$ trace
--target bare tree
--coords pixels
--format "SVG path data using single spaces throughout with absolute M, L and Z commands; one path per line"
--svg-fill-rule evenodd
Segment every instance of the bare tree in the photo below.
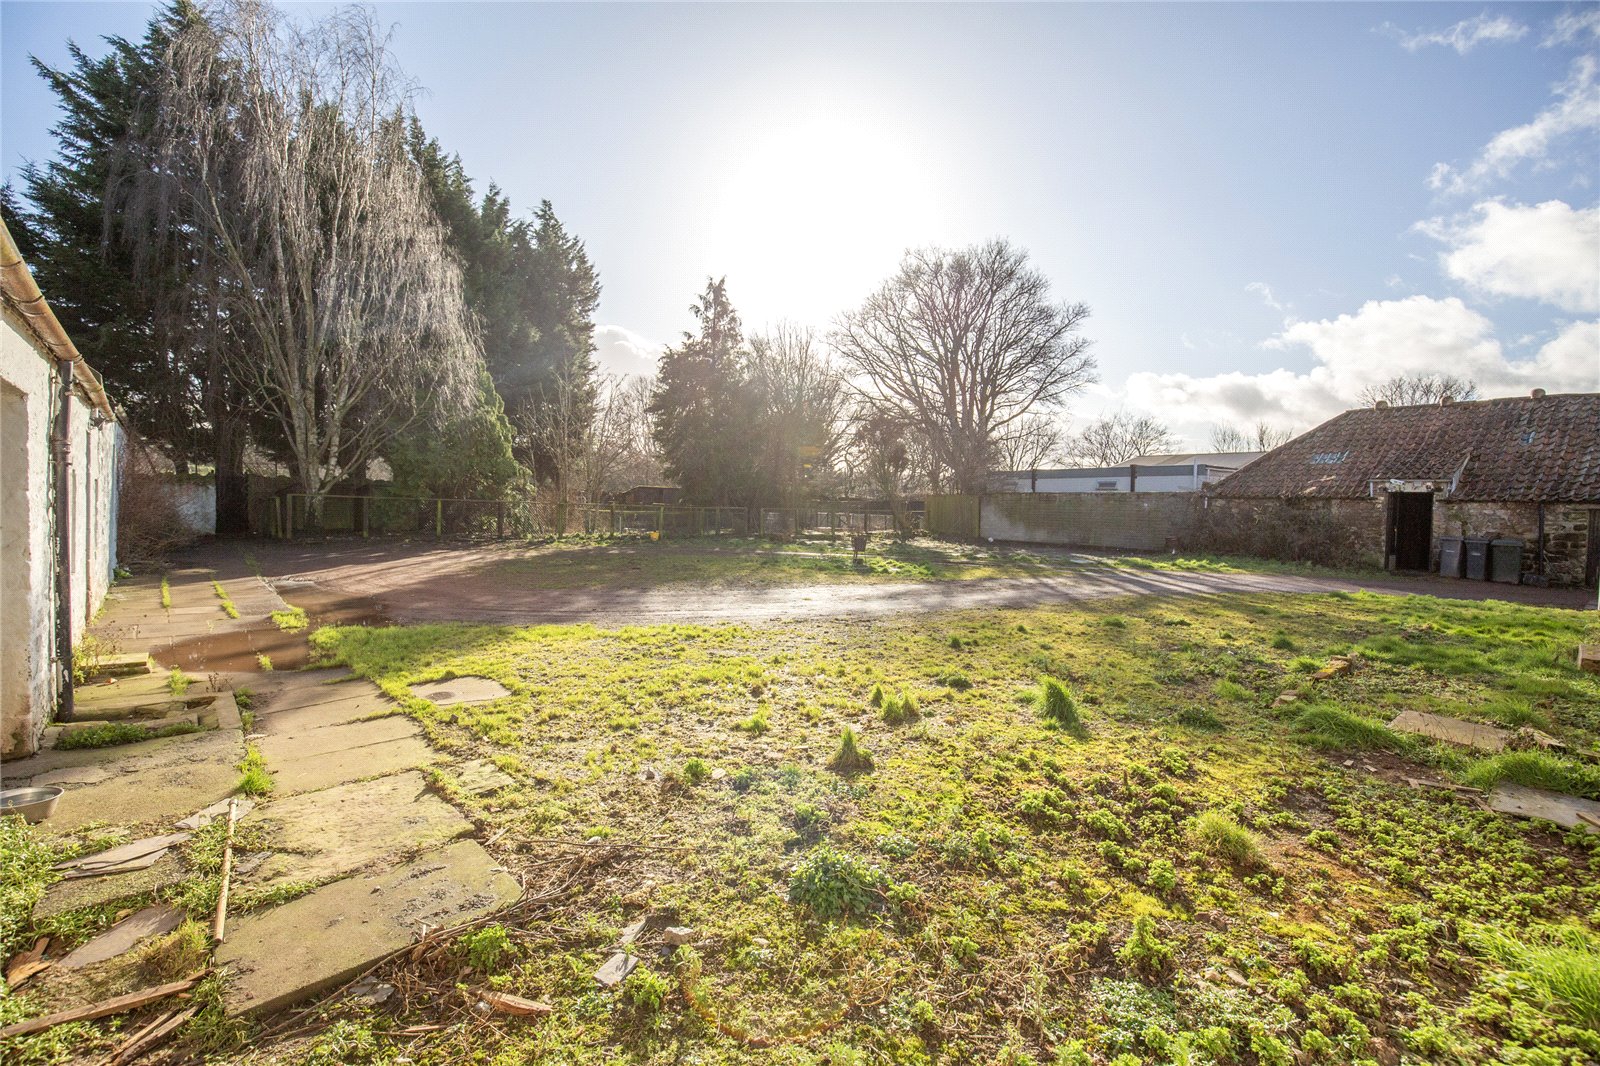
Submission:
M 374 16 L 364 9 L 343 8 L 308 25 L 291 20 L 263 0 L 220 0 L 174 37 L 149 128 L 154 132 L 119 206 L 155 219 L 154 232 L 193 238 L 202 260 L 193 291 L 208 297 L 237 342 L 227 347 L 228 370 L 282 433 L 297 483 L 311 498 L 314 521 L 323 496 L 410 424 L 467 401 L 481 357 L 474 324 L 464 302 L 461 273 L 406 147 L 407 91 Z
M 1256 423 L 1252 430 L 1243 430 L 1231 423 L 1219 423 L 1213 427 L 1210 437 L 1210 445 L 1213 451 L 1224 452 L 1269 451 L 1286 443 L 1294 436 L 1293 429 L 1273 426 L 1262 419 Z
M 1393 376 L 1380 384 L 1366 386 L 1359 395 L 1363 406 L 1376 406 L 1381 402 L 1393 406 L 1403 406 L 1436 404 L 1447 396 L 1456 401 L 1475 400 L 1480 393 L 1475 381 L 1444 373 L 1418 373 Z
M 796 494 L 803 486 L 825 483 L 841 451 L 847 427 L 848 394 L 844 380 L 810 329 L 782 322 L 770 332 L 750 337 L 749 373 L 759 394 L 760 415 L 758 422 L 768 487 L 780 498 Z
M 1064 461 L 1067 440 L 1063 420 L 1045 415 L 1030 415 L 1013 424 L 998 441 L 997 452 L 1000 468 L 1010 471 L 1029 471 L 1057 461 Z
M 865 394 L 875 406 L 921 433 L 960 491 L 981 492 L 999 442 L 1006 430 L 1031 412 L 1057 404 L 1094 379 L 1095 362 L 1079 329 L 1090 313 L 1087 305 L 1051 303 L 1047 278 L 1028 266 L 1026 253 L 1001 239 L 958 251 L 931 248 L 908 252 L 896 274 L 858 309 L 842 316 L 833 343 L 848 367 L 869 381 Z
M 1119 466 L 1140 455 L 1169 451 L 1176 446 L 1176 439 L 1165 424 L 1150 416 L 1135 416 L 1121 412 L 1098 418 L 1070 439 L 1069 454 L 1074 461 L 1098 467 Z

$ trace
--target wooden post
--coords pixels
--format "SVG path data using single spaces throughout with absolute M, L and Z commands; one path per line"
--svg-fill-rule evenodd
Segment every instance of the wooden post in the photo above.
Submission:
M 442 533 L 443 521 L 442 510 L 443 498 L 437 498 L 436 503 L 435 526 L 436 540 L 442 540 Z
M 221 943 L 225 935 L 225 926 L 229 894 L 232 862 L 232 847 L 237 814 L 237 799 L 229 799 L 227 830 L 222 862 L 221 883 L 215 914 L 212 932 L 213 940 L 217 943 Z
M 614 503 L 611 503 L 609 511 L 609 521 L 608 532 L 614 535 L 617 531 L 617 525 L 616 508 Z
M 293 503 L 294 495 L 289 493 L 286 497 L 286 507 L 287 517 L 285 539 L 292 540 L 293 526 Z
M 497 539 L 504 539 L 504 499 L 497 501 Z
M 664 525 L 664 505 L 657 504 L 657 529 L 658 537 L 663 536 L 665 532 Z
M 364 538 L 370 538 L 370 496 L 364 496 L 360 498 L 361 514 L 361 533 Z

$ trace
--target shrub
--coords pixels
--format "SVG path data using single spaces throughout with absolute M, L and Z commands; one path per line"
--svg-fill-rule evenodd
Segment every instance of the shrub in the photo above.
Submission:
M 880 868 L 856 856 L 836 850 L 824 843 L 813 850 L 793 869 L 788 894 L 790 902 L 808 907 L 817 917 L 827 920 L 868 913 L 882 906 L 891 881 Z
M 1262 861 L 1260 846 L 1254 834 L 1221 811 L 1211 810 L 1200 813 L 1192 822 L 1191 834 L 1198 845 L 1208 852 L 1238 866 L 1247 867 L 1259 865 Z
M 1055 678 L 1045 677 L 1041 679 L 1039 704 L 1042 714 L 1048 722 L 1058 728 L 1075 733 L 1081 732 L 1083 728 L 1077 702 L 1064 684 Z
M 842 730 L 839 748 L 828 762 L 829 768 L 841 773 L 852 773 L 872 770 L 874 764 L 871 755 L 858 746 L 855 731 L 846 725 Z
M 1173 892 L 1177 885 L 1177 875 L 1172 862 L 1166 859 L 1155 859 L 1150 865 L 1147 876 L 1148 883 L 1152 889 L 1164 896 Z
M 501 963 L 514 955 L 516 950 L 508 929 L 503 925 L 497 923 L 488 925 L 464 934 L 457 941 L 457 946 L 470 966 L 484 974 L 492 974 L 500 967 Z

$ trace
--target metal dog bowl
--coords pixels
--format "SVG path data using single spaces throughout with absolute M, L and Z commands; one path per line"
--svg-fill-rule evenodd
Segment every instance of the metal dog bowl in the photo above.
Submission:
M 16 788 L 0 791 L 0 816 L 19 813 L 29 824 L 41 822 L 52 815 L 64 790 L 54 786 Z

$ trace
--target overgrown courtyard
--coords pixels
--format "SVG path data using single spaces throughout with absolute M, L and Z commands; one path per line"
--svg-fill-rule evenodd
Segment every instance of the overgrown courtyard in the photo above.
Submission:
M 1405 708 L 1546 731 L 1581 753 L 1600 740 L 1600 680 L 1572 665 L 1590 618 L 1578 612 L 1363 594 L 1118 599 L 1096 605 L 823 624 L 497 627 L 476 625 L 321 628 L 311 638 L 318 653 L 374 680 L 448 752 L 493 759 L 515 785 L 477 796 L 442 769 L 434 784 L 465 810 L 527 895 L 510 913 L 379 968 L 399 993 L 380 1005 L 348 996 L 258 1028 L 199 1026 L 187 1047 L 220 1058 L 297 1062 L 1290 1063 L 1503 1061 L 1576 1064 L 1600 1056 L 1600 836 L 1492 813 L 1450 783 L 1486 788 L 1503 779 L 1600 799 L 1600 769 L 1580 758 L 1520 751 L 1482 758 L 1391 732 L 1383 723 Z M 411 684 L 474 675 L 496 679 L 511 696 L 442 709 L 411 694 Z M 638 919 L 632 976 L 609 990 L 592 976 Z M 486 1009 L 485 993 L 509 993 L 550 1009 L 526 1018 Z M 1349 654 L 1351 674 L 1313 681 L 1330 656 Z M 19 1041 L 7 1061 L 49 1061 L 48 1048 Z

